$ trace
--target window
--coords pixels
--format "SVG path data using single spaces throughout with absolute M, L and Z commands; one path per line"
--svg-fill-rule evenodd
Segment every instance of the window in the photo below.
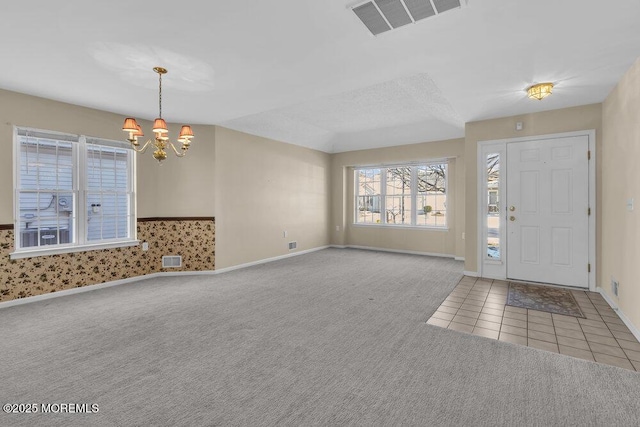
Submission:
M 404 166 L 386 169 L 386 188 L 385 201 L 386 224 L 400 224 L 411 225 L 413 208 L 411 185 L 412 184 L 411 167 Z
M 381 190 L 382 182 L 381 169 L 362 169 L 356 171 L 356 180 L 357 194 L 356 198 L 357 222 L 364 223 L 381 223 Z
M 501 260 L 500 239 L 500 219 L 499 204 L 500 182 L 500 153 L 491 153 L 485 156 L 486 160 L 486 176 L 485 174 L 487 193 L 487 216 L 486 220 L 487 236 L 486 254 L 485 259 L 496 260 Z
M 131 216 L 130 212 L 131 198 L 129 168 L 130 170 L 130 150 L 121 148 L 106 146 L 94 143 L 87 145 L 87 161 L 86 165 L 87 175 L 87 240 L 91 242 L 109 239 L 126 239 L 130 237 L 130 230 Z
M 123 143 L 82 136 L 61 134 L 53 132 L 16 128 L 15 137 L 16 144 L 15 205 L 15 257 L 22 255 L 68 252 L 78 248 L 100 245 L 122 246 L 122 243 L 135 243 L 134 188 L 133 152 Z
M 375 224 L 407 226 L 436 227 L 446 227 L 446 201 L 447 163 L 443 162 L 433 163 L 402 165 L 390 167 L 355 168 L 356 207 L 355 218 L 355 224 Z

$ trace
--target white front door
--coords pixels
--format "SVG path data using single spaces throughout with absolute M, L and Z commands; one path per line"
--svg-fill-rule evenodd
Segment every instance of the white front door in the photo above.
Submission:
M 589 204 L 588 136 L 574 136 L 521 142 L 507 143 L 507 204 L 506 220 L 507 242 L 507 278 L 512 279 L 588 288 L 589 222 L 588 214 Z

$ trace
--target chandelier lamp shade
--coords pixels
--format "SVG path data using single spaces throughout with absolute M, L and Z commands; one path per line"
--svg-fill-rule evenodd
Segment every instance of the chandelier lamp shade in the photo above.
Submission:
M 532 99 L 541 100 L 552 94 L 552 90 L 554 86 L 554 84 L 550 82 L 541 83 L 530 86 L 527 90 L 528 97 Z
M 167 73 L 167 69 L 160 67 L 156 67 L 152 69 L 159 75 L 159 116 L 155 119 L 152 130 L 154 135 L 153 139 L 149 139 L 142 147 L 137 139 L 144 137 L 144 133 L 135 118 L 126 118 L 123 125 L 122 130 L 128 133 L 128 140 L 135 151 L 143 154 L 149 146 L 153 145 L 155 149 L 152 156 L 160 163 L 167 158 L 167 149 L 170 147 L 178 157 L 184 157 L 189 149 L 192 137 L 194 139 L 194 133 L 189 125 L 183 125 L 181 129 L 177 140 L 181 145 L 180 150 L 177 149 L 173 143 L 169 141 L 167 124 L 162 117 L 162 75 Z

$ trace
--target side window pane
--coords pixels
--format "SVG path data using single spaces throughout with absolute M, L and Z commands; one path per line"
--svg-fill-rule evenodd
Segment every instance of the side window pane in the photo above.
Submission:
M 417 169 L 417 195 L 416 200 L 418 213 L 417 218 L 418 225 L 438 227 L 442 227 L 446 226 L 446 203 L 447 199 L 446 190 L 446 182 L 447 164 L 420 165 Z
M 355 171 L 357 188 L 356 189 L 357 198 L 356 203 L 356 223 L 381 223 L 381 169 L 360 169 Z
M 498 260 L 501 258 L 500 247 L 500 222 L 499 205 L 500 159 L 500 155 L 496 153 L 487 155 L 487 168 L 486 175 L 487 197 L 487 248 L 486 257 L 489 259 Z

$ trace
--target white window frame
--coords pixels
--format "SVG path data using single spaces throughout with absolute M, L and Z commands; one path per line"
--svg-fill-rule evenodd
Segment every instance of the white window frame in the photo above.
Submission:
M 136 154 L 123 143 L 102 138 L 98 138 L 19 126 L 13 126 L 13 188 L 14 224 L 14 251 L 10 255 L 10 259 L 17 259 L 102 249 L 135 246 L 140 243 L 137 239 L 136 176 Z M 44 247 L 40 246 L 23 248 L 20 247 L 20 208 L 19 204 L 20 160 L 20 144 L 19 131 L 39 133 L 50 135 L 54 137 L 58 135 L 66 137 L 72 136 L 77 137 L 77 142 L 72 142 L 73 146 L 72 153 L 74 173 L 73 188 L 70 192 L 74 193 L 74 207 L 75 219 L 73 223 L 73 232 L 75 243 L 60 244 Z M 130 207 L 128 229 L 129 238 L 104 239 L 94 242 L 87 240 L 88 224 L 87 199 L 88 188 L 87 175 L 87 165 L 88 147 L 98 141 L 107 146 L 115 146 L 128 149 L 128 161 L 129 187 L 127 191 L 130 195 Z M 88 138 L 92 143 L 87 142 Z
M 396 164 L 376 165 L 359 166 L 353 167 L 354 186 L 353 215 L 352 225 L 358 227 L 386 227 L 395 228 L 446 231 L 449 229 L 450 212 L 449 205 L 449 178 L 450 164 L 449 159 L 431 159 L 426 161 L 422 161 Z M 419 225 L 417 222 L 417 209 L 413 209 L 411 215 L 411 224 L 400 224 L 388 223 L 386 217 L 386 192 L 387 170 L 392 168 L 407 167 L 411 167 L 411 198 L 413 207 L 417 206 L 417 167 L 435 165 L 442 164 L 446 165 L 445 184 L 445 195 L 447 198 L 447 207 L 444 220 L 445 224 L 441 226 L 425 225 Z M 359 188 L 358 171 L 367 169 L 381 169 L 381 188 L 380 197 L 381 223 L 372 223 L 358 222 L 358 206 Z

